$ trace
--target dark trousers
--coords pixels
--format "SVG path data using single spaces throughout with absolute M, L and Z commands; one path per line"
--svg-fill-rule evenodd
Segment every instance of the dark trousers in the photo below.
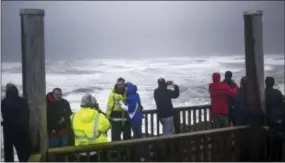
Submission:
M 139 139 L 142 138 L 142 121 L 132 124 L 132 127 L 131 125 L 134 134 L 133 138 L 135 139 Z M 145 152 L 146 148 L 147 148 L 149 147 L 142 145 L 144 144 L 138 144 L 136 148 L 137 152 L 138 152 L 139 158 L 144 158 L 145 156 Z M 140 161 L 139 159 L 136 161 Z
M 284 148 L 283 150 L 284 137 L 285 133 L 284 132 L 285 128 L 283 124 L 281 124 L 271 123 L 269 127 L 269 161 L 278 162 L 285 161 L 283 160 L 282 159 L 282 155 Z
M 129 122 L 125 121 L 123 124 L 122 121 L 111 121 L 112 129 L 111 135 L 112 141 L 117 141 L 121 140 L 121 132 L 123 132 L 123 140 L 126 140 L 131 139 L 131 124 L 130 126 Z
M 213 122 L 212 128 L 222 128 L 227 127 L 229 126 L 228 117 L 227 115 L 219 115 L 213 114 L 212 113 L 211 118 Z
M 237 114 L 235 110 L 236 109 L 231 106 L 229 106 L 229 112 L 228 116 L 229 120 L 229 125 L 233 124 L 231 125 L 236 126 L 237 125 L 236 118 L 236 114 Z
M 14 162 L 14 154 L 13 147 L 15 147 L 20 162 L 27 162 L 29 158 L 30 151 L 29 140 L 28 132 L 20 129 L 14 128 L 8 128 L 8 125 L 7 127 L 3 127 L 4 146 L 4 158 L 5 162 Z

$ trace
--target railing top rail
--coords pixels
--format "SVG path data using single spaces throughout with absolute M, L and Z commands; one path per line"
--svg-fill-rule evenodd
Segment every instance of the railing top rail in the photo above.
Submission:
M 207 105 L 203 105 L 191 106 L 177 107 L 174 108 L 174 110 L 192 110 L 203 109 L 211 107 L 210 106 L 208 103 Z M 154 113 L 158 110 L 156 109 L 153 109 L 149 110 L 144 110 L 143 113 Z
M 203 135 L 208 134 L 215 134 L 223 132 L 229 132 L 248 128 L 248 126 L 238 126 L 240 127 L 236 127 L 222 128 L 209 130 L 201 131 L 186 133 L 177 134 L 168 136 L 152 137 L 137 139 L 134 140 L 118 141 L 93 145 L 79 146 L 72 146 L 56 148 L 52 148 L 48 150 L 48 153 L 59 154 L 65 153 L 82 152 L 90 151 L 98 149 L 103 149 L 110 148 L 121 145 L 124 146 L 133 146 L 134 144 L 150 142 L 167 140 L 172 139 L 184 138 L 186 137 Z

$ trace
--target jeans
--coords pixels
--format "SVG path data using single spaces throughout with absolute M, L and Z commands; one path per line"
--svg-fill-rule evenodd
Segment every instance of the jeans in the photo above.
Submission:
M 163 134 L 164 136 L 173 134 L 175 133 L 174 120 L 172 115 L 171 117 L 165 118 L 160 118 L 160 123 L 162 124 L 163 128 Z
M 61 147 L 68 146 L 68 136 L 62 136 L 58 137 L 51 137 L 47 138 L 50 140 L 48 140 L 49 142 L 49 148 Z

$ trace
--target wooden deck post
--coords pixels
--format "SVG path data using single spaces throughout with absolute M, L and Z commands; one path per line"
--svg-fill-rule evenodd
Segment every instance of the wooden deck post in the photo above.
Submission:
M 254 116 L 251 123 L 256 125 L 257 124 L 264 123 L 265 121 L 264 116 L 261 120 L 261 115 L 265 113 L 264 80 L 264 64 L 263 43 L 263 39 L 262 16 L 262 11 L 254 11 L 250 12 L 244 12 L 244 21 L 245 43 L 245 52 L 246 72 L 246 76 L 248 81 L 248 85 L 247 90 L 248 90 L 247 95 L 250 108 Z
M 246 77 L 248 82 L 247 89 L 247 98 L 249 106 L 250 112 L 250 122 L 249 122 L 252 127 L 249 131 L 248 135 L 245 137 L 247 140 L 247 147 L 249 151 L 250 156 L 249 157 L 250 161 L 259 161 L 260 152 L 259 154 L 262 144 L 262 136 L 260 133 L 261 127 L 265 122 L 265 114 L 264 81 L 264 65 L 263 42 L 263 36 L 262 17 L 263 11 L 249 11 L 244 13 L 244 19 L 245 53 Z
M 30 111 L 30 131 L 31 141 L 33 148 L 33 152 L 40 152 L 43 156 L 47 150 L 47 135 L 46 112 L 46 98 L 45 63 L 44 33 L 44 11 L 39 9 L 20 9 L 21 25 L 21 32 L 22 54 L 22 72 L 23 96 L 28 99 Z

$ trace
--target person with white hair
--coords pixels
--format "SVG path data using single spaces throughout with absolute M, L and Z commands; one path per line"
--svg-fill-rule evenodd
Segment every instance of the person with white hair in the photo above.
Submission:
M 81 107 L 78 111 L 71 115 L 71 121 L 72 127 L 75 137 L 75 146 L 78 146 L 94 144 L 104 143 L 108 142 L 107 133 L 107 132 L 111 127 L 111 125 L 109 121 L 104 114 L 100 111 L 98 103 L 95 97 L 90 94 L 85 94 L 82 98 L 81 103 Z M 105 159 L 100 155 L 100 161 L 102 161 L 101 159 Z M 93 154 L 93 156 L 97 156 L 95 155 Z M 97 157 L 93 159 L 97 159 Z

